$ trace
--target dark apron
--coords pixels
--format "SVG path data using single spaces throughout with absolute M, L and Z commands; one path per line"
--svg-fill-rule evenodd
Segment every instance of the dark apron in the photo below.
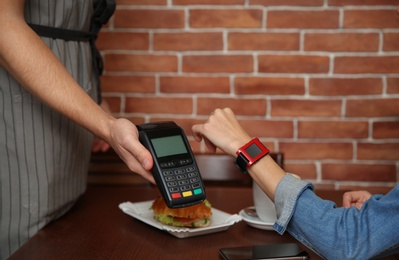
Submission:
M 93 16 L 91 20 L 91 24 L 89 32 L 65 29 L 39 25 L 27 23 L 39 36 L 48 38 L 57 39 L 61 39 L 67 41 L 85 41 L 90 42 L 90 46 L 92 51 L 93 66 L 98 79 L 97 92 L 97 101 L 100 105 L 102 101 L 101 92 L 101 86 L 99 77 L 103 72 L 103 60 L 101 55 L 95 44 L 98 34 L 103 25 L 106 24 L 113 14 L 115 10 L 116 6 L 116 0 L 94 0 L 93 4 L 94 8 Z

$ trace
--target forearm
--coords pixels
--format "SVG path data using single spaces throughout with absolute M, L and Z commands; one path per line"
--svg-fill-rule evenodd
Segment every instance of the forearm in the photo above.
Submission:
M 194 138 L 198 141 L 204 140 L 206 145 L 211 152 L 215 152 L 217 147 L 226 153 L 236 158 L 236 151 L 250 141 L 252 139 L 241 126 L 237 120 L 232 110 L 228 108 L 223 109 L 216 109 L 211 115 L 206 123 L 193 126 L 192 131 L 193 129 Z M 272 200 L 273 200 L 276 187 L 285 174 L 284 170 L 279 167 L 268 154 L 247 169 L 251 176 L 267 194 Z
M 329 259 L 369 259 L 380 255 L 386 252 L 395 252 L 399 247 L 399 231 L 396 224 L 399 212 L 398 201 L 399 194 L 398 187 L 385 196 L 373 196 L 360 211 L 355 206 L 348 209 L 341 207 L 337 207 L 333 202 L 324 200 L 316 196 L 313 191 L 303 186 L 301 192 L 297 192 L 289 197 L 284 196 L 296 188 L 287 186 L 297 181 L 296 187 L 301 188 L 300 180 L 285 178 L 281 185 L 277 189 L 276 196 L 276 200 L 279 205 L 279 218 L 276 226 L 278 231 L 286 229 L 298 240 L 319 254 Z M 282 215 L 291 217 L 288 219 L 283 219 Z
M 17 15 L 6 15 L 2 11 L 0 21 L 0 64 L 22 85 L 32 94 L 54 109 L 63 114 L 83 127 L 89 130 L 98 136 L 106 140 L 108 139 L 113 118 L 106 113 L 89 97 L 68 72 L 63 65 L 52 52 L 36 34 L 27 25 L 22 17 Z
M 285 175 L 285 171 L 272 159 L 270 155 L 267 155 L 247 169 L 249 173 L 253 179 L 262 189 L 268 196 L 272 200 L 274 200 L 274 196 L 276 188 L 278 184 Z
M 133 123 L 126 119 L 116 119 L 106 112 L 82 89 L 74 79 L 56 56 L 26 23 L 24 16 L 24 0 L 1 0 L 0 5 L 0 66 L 4 67 L 25 89 L 52 108 L 88 130 L 108 143 L 113 148 L 132 171 L 141 175 L 155 184 L 152 174 L 148 171 L 152 168 L 153 163 L 151 155 L 139 141 L 137 129 Z

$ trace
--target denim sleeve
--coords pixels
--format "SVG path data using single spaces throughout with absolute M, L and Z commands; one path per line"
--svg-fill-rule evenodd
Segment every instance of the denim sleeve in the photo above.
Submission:
M 294 211 L 296 204 L 298 198 L 303 191 L 307 189 L 313 189 L 313 184 L 309 183 L 296 178 L 290 174 L 286 174 L 282 179 L 276 188 L 274 197 L 274 201 L 276 209 L 277 219 L 276 223 L 274 224 L 274 228 L 279 234 L 283 234 L 286 230 Z
M 399 203 L 399 184 L 386 195 L 374 195 L 365 203 L 360 211 L 355 206 L 348 209 L 336 206 L 333 202 L 321 199 L 313 192 L 310 185 L 294 179 L 290 176 L 285 176 L 277 188 L 275 194 L 275 202 L 278 219 L 274 227 L 280 234 L 286 230 L 295 238 L 321 256 L 328 259 L 367 259 L 399 253 Z

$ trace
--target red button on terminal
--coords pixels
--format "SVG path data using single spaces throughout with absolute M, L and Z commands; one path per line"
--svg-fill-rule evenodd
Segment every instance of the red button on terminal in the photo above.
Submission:
M 173 199 L 181 198 L 181 194 L 179 193 L 172 193 L 171 195 Z

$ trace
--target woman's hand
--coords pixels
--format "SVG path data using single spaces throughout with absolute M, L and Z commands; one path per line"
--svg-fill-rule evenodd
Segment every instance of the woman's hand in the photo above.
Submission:
M 350 191 L 352 192 L 348 192 L 344 193 L 343 198 L 343 205 L 346 209 L 347 208 L 354 206 L 360 210 L 363 205 L 372 195 L 372 194 L 366 191 Z
M 203 138 L 207 147 L 211 152 L 215 152 L 216 148 L 220 148 L 224 152 L 235 157 L 238 149 L 245 144 L 250 141 L 250 137 L 244 130 L 240 125 L 235 116 L 233 112 L 230 108 L 226 108 L 222 109 L 216 109 L 210 116 L 207 121 L 203 124 L 197 124 L 192 127 L 193 133 L 195 140 L 200 142 Z

